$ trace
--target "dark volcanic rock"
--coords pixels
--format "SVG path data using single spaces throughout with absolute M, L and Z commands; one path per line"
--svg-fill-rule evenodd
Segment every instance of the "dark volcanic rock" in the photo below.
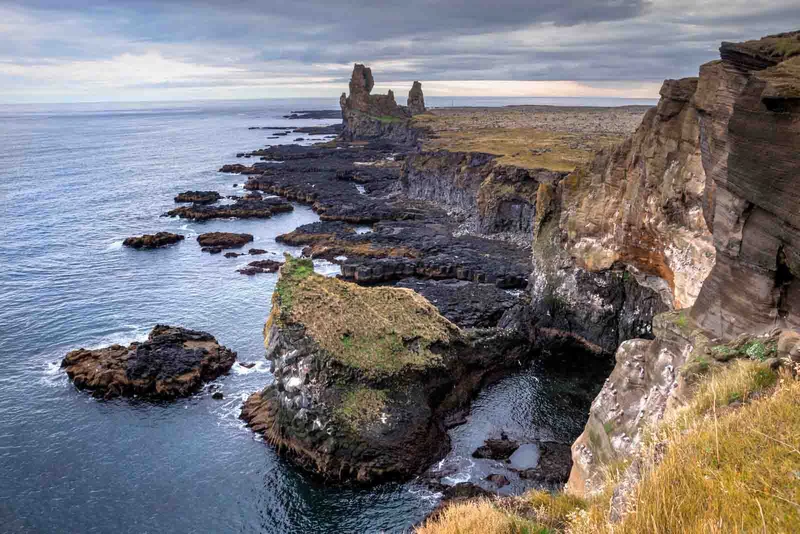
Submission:
M 487 439 L 484 444 L 473 452 L 473 457 L 478 458 L 483 458 L 497 460 L 507 460 L 514 452 L 519 447 L 519 443 L 504 436 L 504 438 L 498 439 Z
M 509 479 L 505 476 L 501 474 L 491 474 L 485 479 L 498 487 L 498 488 L 506 486 L 510 484 Z
M 240 164 L 226 164 L 221 167 L 218 172 L 226 173 L 243 174 L 245 175 L 250 174 L 260 174 L 260 171 L 251 166 L 247 166 Z M 244 157 L 250 157 L 252 154 L 244 154 Z
M 166 232 L 159 232 L 155 234 L 145 234 L 141 236 L 128 237 L 123 241 L 123 245 L 129 247 L 137 249 L 150 249 L 164 247 L 179 242 L 184 239 L 183 235 Z
M 260 260 L 248 263 L 247 267 L 238 270 L 239 273 L 251 276 L 262 273 L 274 273 L 278 271 L 283 262 L 271 260 Z
M 497 326 L 504 313 L 521 300 L 505 290 L 499 288 L 494 284 L 484 284 L 459 280 L 435 280 L 403 279 L 396 284 L 397 287 L 403 287 L 411 289 L 421 294 L 434 304 L 442 315 L 463 328 L 480 328 Z
M 290 115 L 286 115 L 282 118 L 291 119 L 310 119 L 314 120 L 329 119 L 340 119 L 342 116 L 340 110 L 304 110 L 300 111 L 292 111 Z
M 517 367 L 529 357 L 526 345 L 508 332 L 492 331 L 471 334 L 462 331 L 441 316 L 427 301 L 410 290 L 394 288 L 366 288 L 312 273 L 311 260 L 286 260 L 274 294 L 272 311 L 265 330 L 268 358 L 273 362 L 275 383 L 250 397 L 243 406 L 242 419 L 300 466 L 332 480 L 367 482 L 408 477 L 423 472 L 431 462 L 445 454 L 450 443 L 443 422 L 449 412 L 467 405 L 488 374 Z
M 127 347 L 117 345 L 95 350 L 80 349 L 72 351 L 62 360 L 62 366 L 78 388 L 92 390 L 94 395 L 109 398 L 117 396 L 138 396 L 147 398 L 168 399 L 188 395 L 197 390 L 203 383 L 214 379 L 228 371 L 235 361 L 236 353 L 218 344 L 214 337 L 208 333 L 163 325 L 156 325 L 144 343 L 135 342 Z
M 224 257 L 229 258 L 235 258 L 244 255 L 243 253 L 229 252 L 224 254 Z
M 212 398 L 216 400 L 220 400 L 224 399 L 224 395 L 222 392 L 218 391 L 212 394 Z
M 242 247 L 249 242 L 253 241 L 253 236 L 250 234 L 242 233 L 213 232 L 202 234 L 198 236 L 197 240 L 201 247 L 220 248 L 238 248 Z
M 249 255 L 261 255 L 266 253 L 267 251 L 262 249 L 251 248 L 248 252 Z
M 181 203 L 190 202 L 198 204 L 210 204 L 215 202 L 222 198 L 218 192 L 214 191 L 188 191 L 179 194 L 174 198 L 175 202 Z
M 539 442 L 540 457 L 536 467 L 520 472 L 520 477 L 525 479 L 534 481 L 541 484 L 563 484 L 568 480 L 572 466 L 572 462 L 570 445 L 556 442 Z
M 239 198 L 232 204 L 203 205 L 199 204 L 177 208 L 170 211 L 165 215 L 201 221 L 220 218 L 268 218 L 277 213 L 288 212 L 294 209 L 290 203 L 280 198 L 273 197 L 264 199 L 250 198 Z
M 300 133 L 312 135 L 338 135 L 343 130 L 343 126 L 340 122 L 339 124 L 335 124 L 326 126 L 316 126 L 302 127 L 294 129 L 294 133 Z

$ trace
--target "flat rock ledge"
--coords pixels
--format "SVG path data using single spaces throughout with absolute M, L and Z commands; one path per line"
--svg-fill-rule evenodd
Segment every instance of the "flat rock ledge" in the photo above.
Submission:
M 123 242 L 124 246 L 136 249 L 152 249 L 164 247 L 177 243 L 185 239 L 183 235 L 166 232 L 159 232 L 155 234 L 146 234 L 139 236 L 134 236 L 126 238 Z
M 81 348 L 68 353 L 62 362 L 62 366 L 77 388 L 91 390 L 94 396 L 106 398 L 135 396 L 155 400 L 166 400 L 187 396 L 199 389 L 203 383 L 213 380 L 229 371 L 236 358 L 236 353 L 218 343 L 212 335 L 205 332 L 164 325 L 155 325 L 145 342 L 133 342 L 127 347 L 116 344 L 105 348 L 90 350 Z
M 467 407 L 472 397 L 491 376 L 517 368 L 528 359 L 527 345 L 506 331 L 489 329 L 465 332 L 439 314 L 429 301 L 409 289 L 386 287 L 365 287 L 315 274 L 311 260 L 286 258 L 273 297 L 273 307 L 265 329 L 265 343 L 275 379 L 273 384 L 248 398 L 240 415 L 251 428 L 297 465 L 327 480 L 338 482 L 373 483 L 385 480 L 408 478 L 420 473 L 450 449 L 445 423 L 447 415 Z
M 201 234 L 196 239 L 204 251 L 212 253 L 218 253 L 227 248 L 240 248 L 250 242 L 254 239 L 251 234 L 241 233 L 215 232 Z

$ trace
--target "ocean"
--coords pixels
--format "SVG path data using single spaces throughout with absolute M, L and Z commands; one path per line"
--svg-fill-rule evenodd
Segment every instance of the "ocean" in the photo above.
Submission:
M 276 275 L 243 276 L 235 271 L 253 258 L 202 254 L 194 237 L 208 231 L 248 232 L 256 237 L 251 247 L 267 249 L 272 259 L 301 250 L 275 243 L 275 236 L 319 219 L 307 205 L 266 220 L 222 220 L 199 223 L 160 216 L 174 206 L 173 197 L 181 191 L 213 189 L 225 195 L 241 194 L 243 177 L 216 172 L 223 164 L 237 162 L 234 154 L 274 143 L 291 143 L 298 135 L 267 141 L 268 130 L 247 130 L 249 126 L 305 126 L 336 122 L 281 119 L 284 114 L 297 109 L 337 109 L 336 99 L 220 102 L 28 105 L 0 105 L 0 232 L 0 516 L 2 532 L 135 532 L 402 532 L 426 516 L 437 502 L 437 494 L 415 481 L 359 489 L 326 485 L 295 469 L 243 425 L 238 416 L 242 400 L 272 380 L 264 355 L 262 328 L 269 311 Z M 215 381 L 226 398 L 214 401 L 207 387 L 192 397 L 165 404 L 132 399 L 98 400 L 72 386 L 58 364 L 69 350 L 142 340 L 157 322 L 208 331 L 237 353 L 239 361 L 258 363 L 252 370 L 236 364 L 230 374 Z M 514 427 L 537 438 L 567 439 L 579 432 L 586 415 L 569 401 L 570 378 L 555 378 L 537 367 L 488 388 L 477 400 L 471 422 L 453 432 L 454 451 L 446 460 L 458 466 L 457 481 L 474 477 L 468 457 L 480 427 Z M 653 102 L 562 99 L 432 99 L 432 105 L 494 105 L 527 103 L 580 105 L 637 104 Z M 187 236 L 179 245 L 153 252 L 122 248 L 124 237 L 158 231 L 178 232 Z M 317 261 L 316 270 L 333 276 L 339 268 Z

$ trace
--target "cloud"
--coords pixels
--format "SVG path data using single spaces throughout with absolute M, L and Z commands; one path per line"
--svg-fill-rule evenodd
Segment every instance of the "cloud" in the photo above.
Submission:
M 103 0 L 28 0 L 17 2 L 0 1 L 0 101 L 40 98 L 47 100 L 145 98 L 291 96 L 295 94 L 333 96 L 344 88 L 354 61 L 370 64 L 379 83 L 390 85 L 420 78 L 428 93 L 460 91 L 475 94 L 471 86 L 495 94 L 501 91 L 538 93 L 544 87 L 560 92 L 577 91 L 600 96 L 601 89 L 614 83 L 614 92 L 639 96 L 649 90 L 655 98 L 660 80 L 697 74 L 698 65 L 716 57 L 719 41 L 755 38 L 786 29 L 786 20 L 800 20 L 800 5 L 794 0 L 751 1 L 733 0 L 498 0 L 491 3 L 465 0 L 408 0 L 402 3 L 370 0 L 243 1 L 187 0 L 122 0 L 111 4 Z M 523 82 L 576 82 L 551 86 Z

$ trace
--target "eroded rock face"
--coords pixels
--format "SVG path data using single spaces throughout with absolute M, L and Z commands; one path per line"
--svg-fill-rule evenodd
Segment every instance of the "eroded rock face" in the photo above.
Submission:
M 95 396 L 109 398 L 119 396 L 133 396 L 157 399 L 170 399 L 191 394 L 205 382 L 213 380 L 230 369 L 236 358 L 236 353 L 220 345 L 209 333 L 156 324 L 145 342 L 139 343 L 135 342 L 127 347 L 116 345 L 94 350 L 80 349 L 72 351 L 62 360 L 62 366 L 78 388 L 91 390 Z
M 702 206 L 716 249 L 716 262 L 700 291 L 692 310 L 664 314 L 653 320 L 655 340 L 631 340 L 622 344 L 616 354 L 616 366 L 593 405 L 585 430 L 572 447 L 574 464 L 568 486 L 572 493 L 585 494 L 601 489 L 603 468 L 614 461 L 633 458 L 641 448 L 642 433 L 687 401 L 693 393 L 692 375 L 715 362 L 723 362 L 734 357 L 757 357 L 788 362 L 797 361 L 799 287 L 794 278 L 798 270 L 800 184 L 798 147 L 800 143 L 800 108 L 797 103 L 800 74 L 794 64 L 798 59 L 787 58 L 780 52 L 800 43 L 800 31 L 743 43 L 722 43 L 720 60 L 703 65 L 691 105 L 696 108 L 700 130 L 702 163 L 707 177 Z M 624 488 L 614 495 L 620 503 L 637 479 L 636 461 L 626 472 Z M 740 354 L 747 344 L 761 352 Z
M 722 60 L 703 65 L 696 102 L 700 115 L 703 134 L 703 162 L 710 180 L 707 188 L 713 190 L 713 233 L 718 256 L 717 262 L 692 311 L 698 323 L 717 337 L 729 340 L 744 331 L 759 332 L 776 326 L 800 328 L 800 283 L 796 282 L 800 267 L 800 165 L 800 104 L 800 57 L 787 57 L 781 52 L 786 44 L 797 43 L 800 31 L 743 43 L 723 43 L 720 49 Z
M 179 242 L 186 238 L 183 235 L 166 232 L 159 232 L 155 234 L 146 234 L 139 236 L 128 237 L 123 242 L 123 246 L 139 249 L 151 249 L 165 247 Z
M 424 470 L 433 461 L 445 454 L 450 445 L 443 421 L 448 412 L 467 404 L 488 373 L 524 363 L 527 350 L 507 332 L 494 331 L 480 335 L 466 333 L 442 317 L 428 301 L 410 290 L 390 287 L 366 288 L 314 274 L 310 260 L 286 260 L 273 299 L 273 309 L 265 329 L 267 356 L 272 361 L 275 383 L 250 397 L 242 410 L 243 420 L 299 465 L 326 478 L 341 481 L 373 482 L 385 479 L 409 477 Z
M 703 214 L 705 176 L 701 163 L 699 127 L 697 113 L 691 101 L 697 86 L 697 78 L 664 82 L 659 105 L 647 113 L 635 135 L 614 149 L 600 152 L 591 164 L 577 169 L 561 181 L 541 182 L 537 192 L 533 255 L 532 296 L 538 328 L 564 331 L 607 352 L 613 352 L 622 341 L 635 337 L 650 337 L 649 320 L 655 314 L 675 307 L 680 308 L 692 305 L 706 276 L 714 263 L 714 250 Z
M 396 103 L 393 92 L 389 91 L 386 95 L 370 95 L 374 85 L 371 69 L 360 64 L 355 64 L 349 85 L 350 95 L 342 94 L 340 100 L 344 126 L 340 138 L 347 140 L 383 139 L 402 144 L 413 144 L 419 135 L 418 131 L 412 127 L 409 120 L 413 114 L 410 109 Z M 420 85 L 411 88 L 414 95 L 414 109 L 424 111 L 424 101 Z

